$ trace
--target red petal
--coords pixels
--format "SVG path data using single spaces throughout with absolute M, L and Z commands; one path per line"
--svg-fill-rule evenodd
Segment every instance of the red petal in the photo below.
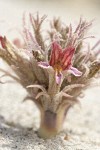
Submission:
M 57 42 L 53 42 L 52 44 L 52 48 L 50 61 L 50 65 L 53 66 L 54 66 L 56 62 L 58 62 L 62 52 L 62 48 L 61 47 Z
M 73 47 L 70 47 L 66 48 L 63 52 L 61 58 L 63 59 L 61 61 L 63 69 L 64 70 L 68 68 L 69 68 L 69 67 L 71 63 L 72 58 L 75 51 L 75 48 Z
M 5 45 L 6 41 L 6 37 L 4 37 L 0 36 L 0 41 L 3 49 L 4 48 L 5 50 L 6 47 L 6 43 Z

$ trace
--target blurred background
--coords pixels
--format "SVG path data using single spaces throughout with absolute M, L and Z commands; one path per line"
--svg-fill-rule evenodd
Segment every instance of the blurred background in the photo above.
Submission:
M 92 27 L 91 34 L 100 39 L 100 0 L 0 0 L 0 35 L 6 35 L 12 30 L 9 30 L 13 28 L 20 27 L 22 24 L 22 18 L 23 12 L 29 12 L 36 13 L 37 11 L 42 15 L 46 14 L 49 18 L 51 18 L 55 16 L 59 16 L 65 22 L 69 24 L 70 23 L 77 23 L 79 20 L 80 16 L 82 16 L 88 20 L 90 20 L 94 19 L 94 26 Z M 33 107 L 35 107 L 31 101 L 28 101 L 23 104 L 21 102 L 23 98 L 26 94 L 25 90 L 19 85 L 17 84 L 6 84 L 4 85 L 0 85 L 0 115 L 4 116 L 6 120 L 10 123 L 14 122 L 15 123 L 19 123 L 24 126 L 32 127 L 35 121 L 38 122 L 37 115 L 37 110 L 33 112 Z M 92 108 L 92 117 L 87 116 L 89 118 L 86 120 L 92 119 L 91 122 L 93 126 L 94 122 L 95 119 L 96 126 L 100 120 L 98 116 L 100 114 L 100 110 L 98 106 L 100 106 L 100 89 L 96 87 L 96 88 L 88 90 L 87 89 L 86 95 L 88 96 L 84 98 L 85 100 L 82 105 L 83 113 L 82 111 L 83 115 L 81 113 L 77 114 L 76 112 L 76 121 L 77 117 L 82 118 L 82 116 L 85 120 L 86 116 L 84 114 L 85 114 L 91 111 Z M 0 60 L 0 67 L 2 67 L 10 70 L 11 71 L 4 63 L 4 62 Z M 83 123 L 84 125 L 84 121 L 82 119 L 77 119 L 83 121 L 80 123 L 82 124 Z M 10 37 L 14 32 L 13 30 L 10 34 Z M 75 123 L 75 119 L 73 120 L 74 119 L 70 120 Z M 99 104 L 95 106 L 94 104 Z M 74 114 L 75 116 L 75 111 Z M 90 115 L 91 116 L 91 112 Z M 77 121 L 76 122 L 77 125 Z
M 95 19 L 94 26 L 94 30 L 92 31 L 96 32 L 96 34 L 100 33 L 100 0 L 0 0 L 0 20 L 2 21 L 6 21 L 8 27 L 11 25 L 15 26 L 20 25 L 23 12 L 30 12 L 34 13 L 38 11 L 43 15 L 44 14 L 48 15 L 48 17 L 60 16 L 63 20 L 69 23 L 75 21 L 79 20 L 80 16 L 82 16 L 87 19 L 92 20 L 90 19 Z M 5 27 L 3 23 L 3 27 L 0 26 L 0 32 L 5 31 Z

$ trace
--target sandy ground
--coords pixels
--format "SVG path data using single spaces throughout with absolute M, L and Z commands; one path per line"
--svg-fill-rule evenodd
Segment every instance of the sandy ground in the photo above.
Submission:
M 76 106 L 70 110 L 64 124 L 63 131 L 58 135 L 52 139 L 46 140 L 41 139 L 37 136 L 36 131 L 38 129 L 40 120 L 39 119 L 39 113 L 35 105 L 29 100 L 23 103 L 22 100 L 27 94 L 25 90 L 19 85 L 15 83 L 10 84 L 6 84 L 0 85 L 0 143 L 0 150 L 48 150 L 89 150 L 100 150 L 100 87 L 96 87 L 92 89 L 90 89 L 85 92 L 85 97 L 81 101 L 81 108 L 78 106 Z M 5 34 L 8 28 L 16 26 L 16 24 L 21 24 L 21 16 L 23 11 L 30 11 L 36 12 L 38 9 L 42 14 L 46 13 L 51 17 L 56 15 L 60 15 L 63 19 L 67 18 L 68 22 L 72 21 L 74 19 L 76 20 L 82 14 L 88 19 L 97 18 L 93 29 L 93 33 L 100 37 L 100 11 L 99 6 L 100 2 L 97 0 L 93 0 L 83 1 L 78 0 L 72 1 L 64 1 L 56 0 L 52 2 L 44 0 L 38 1 L 24 1 L 24 0 L 19 3 L 19 1 L 5 0 L 0 0 L 0 16 L 1 20 L 0 30 L 0 34 Z M 0 66 L 8 70 L 9 69 L 0 59 Z M 5 26 L 5 19 L 7 24 Z M 67 135 L 67 140 L 66 138 Z

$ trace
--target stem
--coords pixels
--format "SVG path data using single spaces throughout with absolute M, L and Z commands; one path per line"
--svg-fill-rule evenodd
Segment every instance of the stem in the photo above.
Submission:
M 60 111 L 55 112 L 57 113 L 52 112 L 49 110 L 45 111 L 41 111 L 41 120 L 40 127 L 38 131 L 39 138 L 40 137 L 41 137 L 45 139 L 51 138 L 55 136 L 61 131 L 64 120 L 67 112 L 69 108 L 69 105 L 66 106 L 68 107 L 63 106 L 63 107 L 58 110 Z
M 48 92 L 52 99 L 56 93 L 57 94 L 60 91 L 61 84 L 62 82 L 59 85 L 56 83 L 56 80 L 55 80 L 55 71 L 54 70 L 53 71 L 49 72 L 49 88 L 48 88 Z M 62 81 L 63 81 L 63 80 Z

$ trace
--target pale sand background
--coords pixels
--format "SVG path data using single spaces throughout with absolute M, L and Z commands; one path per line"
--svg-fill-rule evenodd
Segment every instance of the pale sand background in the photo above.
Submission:
M 0 115 L 4 117 L 6 121 L 5 122 L 1 116 L 0 119 L 0 150 L 59 150 L 100 150 L 100 87 L 96 87 L 85 92 L 85 97 L 81 101 L 82 105 L 80 110 L 78 106 L 73 109 L 71 109 L 64 125 L 64 131 L 59 135 L 55 138 L 50 140 L 45 140 L 38 138 L 36 133 L 32 130 L 28 130 L 33 127 L 35 131 L 38 127 L 39 123 L 39 113 L 34 104 L 30 101 L 23 103 L 22 102 L 23 97 L 27 94 L 21 86 L 17 84 L 7 84 L 3 85 L 0 85 Z M 38 11 L 42 14 L 48 14 L 49 18 L 53 16 L 60 16 L 63 20 L 68 22 L 68 24 L 71 22 L 77 21 L 81 15 L 90 20 L 95 18 L 94 26 L 91 31 L 93 35 L 94 33 L 99 39 L 100 35 L 100 0 L 83 0 L 85 1 L 77 0 L 50 0 L 52 1 L 44 0 L 37 1 L 31 0 L 24 1 L 6 0 L 0 0 L 0 34 L 8 34 L 11 38 L 13 35 L 13 31 L 9 33 L 8 29 L 17 27 L 21 25 L 22 12 L 27 11 L 35 12 Z M 10 124 L 14 124 L 17 126 L 21 126 L 26 128 L 24 129 L 7 126 L 6 123 Z M 4 63 L 0 59 L 0 67 L 4 68 L 9 69 Z M 69 140 L 64 140 L 65 134 L 69 134 Z

